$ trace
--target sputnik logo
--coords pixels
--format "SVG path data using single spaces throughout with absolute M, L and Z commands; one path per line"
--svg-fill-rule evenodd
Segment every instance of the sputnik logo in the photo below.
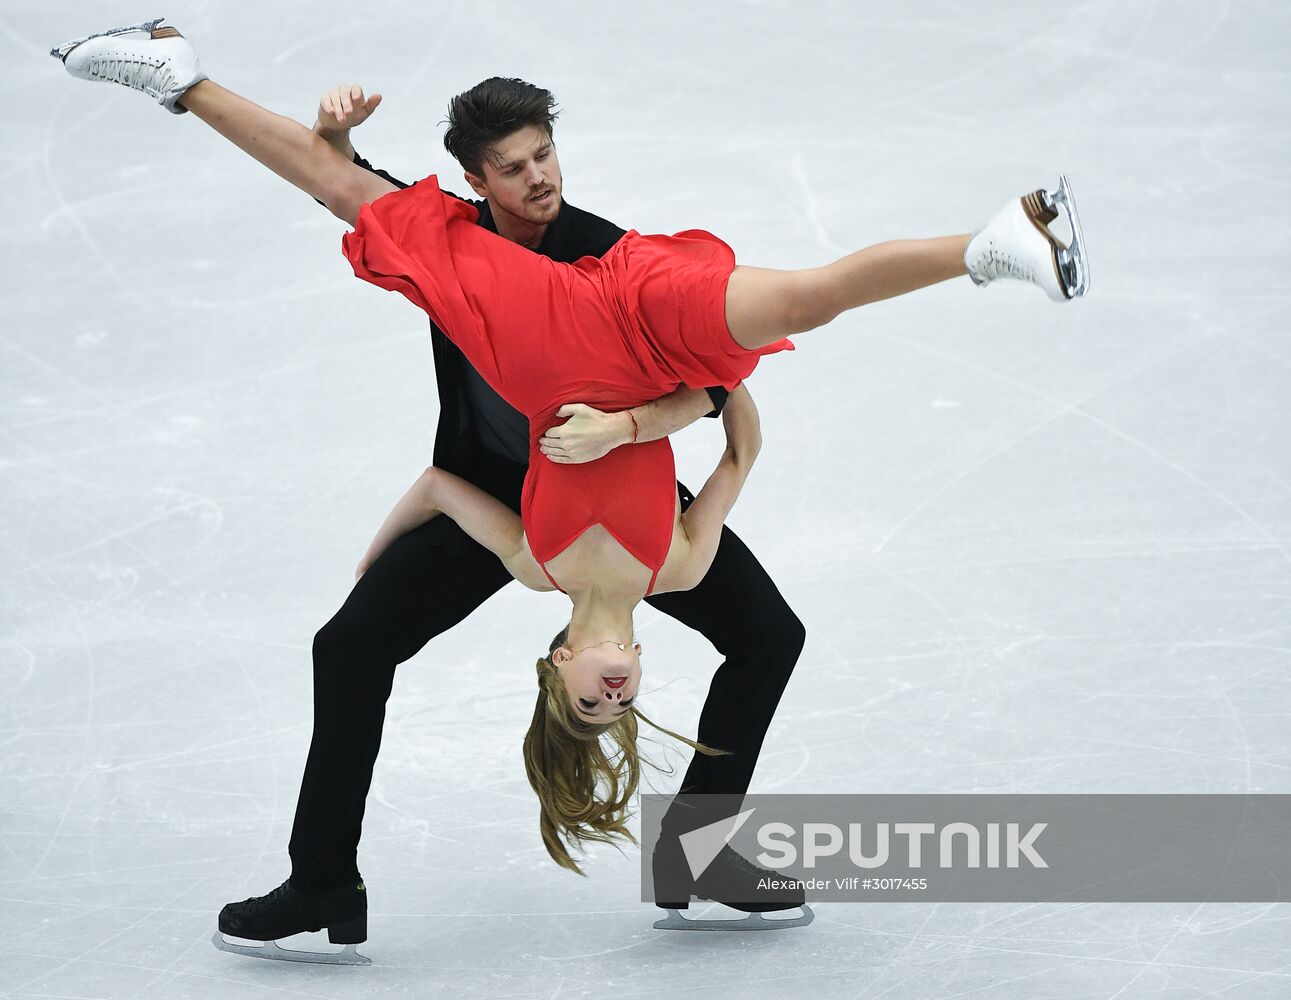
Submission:
M 679 837 L 693 879 L 697 880 L 753 813 L 756 809 L 750 809 L 732 817 L 698 828 Z

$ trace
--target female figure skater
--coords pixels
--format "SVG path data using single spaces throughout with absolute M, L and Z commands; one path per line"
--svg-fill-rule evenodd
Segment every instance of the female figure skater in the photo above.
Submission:
M 538 667 L 540 692 L 525 746 L 526 769 L 542 806 L 541 831 L 548 851 L 559 864 L 578 871 L 565 845 L 626 835 L 627 808 L 639 774 L 635 744 L 641 648 L 633 642 L 632 611 L 645 595 L 694 587 L 711 564 L 722 528 L 761 446 L 756 407 L 742 383 L 763 355 L 793 348 L 787 337 L 825 325 L 842 312 L 968 273 L 979 286 L 1002 277 L 1031 281 L 1060 302 L 1087 292 L 1088 273 L 1079 226 L 1065 177 L 1054 195 L 1040 190 L 1009 203 L 978 234 L 879 243 L 822 267 L 786 272 L 737 265 L 727 244 L 703 231 L 648 237 L 631 231 L 602 258 L 559 264 L 473 225 L 475 208 L 441 192 L 434 175 L 403 191 L 349 161 L 308 128 L 259 107 L 212 82 L 201 71 L 191 44 L 174 29 L 155 21 L 67 42 L 52 51 L 76 77 L 119 83 L 148 93 L 174 113 L 190 111 L 279 175 L 322 202 L 355 229 L 341 241 L 357 276 L 410 298 L 448 334 L 496 391 L 531 421 L 531 459 L 519 516 L 484 491 L 442 470 L 428 469 L 396 506 L 372 543 L 365 565 L 397 536 L 442 513 L 496 554 L 515 578 L 535 591 L 563 590 L 573 602 L 570 623 Z M 564 403 L 578 400 L 606 410 L 629 409 L 685 386 L 731 389 L 725 409 L 726 452 L 684 516 L 676 495 L 672 453 L 666 439 L 620 448 L 585 466 L 545 461 L 537 444 Z M 1061 207 L 1074 231 L 1069 247 L 1047 229 Z M 606 734 L 620 752 L 610 757 L 600 743 Z M 609 794 L 596 798 L 598 778 L 606 782 Z

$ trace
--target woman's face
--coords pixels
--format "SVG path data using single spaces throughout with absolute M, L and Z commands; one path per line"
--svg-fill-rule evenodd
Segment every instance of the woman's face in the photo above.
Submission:
M 609 641 L 576 650 L 561 646 L 551 655 L 567 692 L 570 705 L 578 717 L 589 723 L 606 724 L 620 718 L 631 706 L 635 699 L 641 676 L 640 654 L 641 646 L 637 643 L 620 650 L 620 643 Z

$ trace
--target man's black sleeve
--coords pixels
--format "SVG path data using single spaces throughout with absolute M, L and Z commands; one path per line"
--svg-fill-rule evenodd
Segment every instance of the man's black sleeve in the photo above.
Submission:
M 720 386 L 706 387 L 706 389 L 714 408 L 710 413 L 705 415 L 709 417 L 717 417 L 721 412 L 728 398 L 729 394 L 725 388 Z

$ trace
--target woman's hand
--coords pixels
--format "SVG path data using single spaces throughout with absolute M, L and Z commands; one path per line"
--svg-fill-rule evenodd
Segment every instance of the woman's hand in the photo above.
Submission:
M 601 458 L 616 447 L 632 441 L 632 421 L 627 412 L 605 413 L 585 404 L 575 403 L 562 406 L 555 416 L 568 418 L 564 423 L 549 428 L 540 440 L 540 449 L 547 458 L 558 464 L 581 464 Z

